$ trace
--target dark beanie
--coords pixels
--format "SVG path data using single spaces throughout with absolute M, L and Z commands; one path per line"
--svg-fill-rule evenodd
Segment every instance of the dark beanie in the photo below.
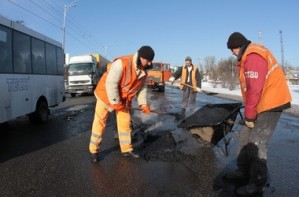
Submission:
M 192 58 L 189 56 L 188 55 L 185 59 L 185 61 L 189 61 L 192 62 Z
M 227 48 L 229 49 L 233 49 L 241 47 L 248 42 L 248 41 L 245 36 L 238 32 L 236 32 L 232 33 L 229 37 L 229 38 L 227 42 Z
M 141 57 L 150 61 L 152 61 L 154 58 L 155 54 L 153 49 L 149 46 L 143 46 L 138 50 L 138 54 L 140 58 Z

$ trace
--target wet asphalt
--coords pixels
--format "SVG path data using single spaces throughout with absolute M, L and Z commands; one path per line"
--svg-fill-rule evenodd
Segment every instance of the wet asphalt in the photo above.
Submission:
M 11 121 L 6 125 L 1 125 L 0 140 L 0 196 L 234 196 L 234 190 L 240 183 L 223 182 L 222 175 L 226 172 L 235 168 L 235 162 L 238 131 L 241 126 L 236 124 L 227 136 L 231 143 L 227 148 L 228 156 L 225 155 L 225 147 L 222 139 L 217 145 L 203 141 L 186 129 L 176 127 L 180 123 L 171 115 L 161 115 L 153 114 L 146 116 L 137 111 L 132 113 L 132 118 L 138 131 L 134 139 L 134 148 L 144 155 L 142 159 L 132 159 L 122 157 L 119 150 L 118 142 L 113 136 L 112 128 L 113 122 L 109 122 L 104 138 L 100 154 L 101 160 L 98 164 L 91 164 L 88 148 L 91 126 L 94 112 L 95 100 L 93 96 L 82 96 L 73 98 L 68 97 L 66 102 L 57 108 L 51 109 L 51 118 L 47 124 L 39 125 L 32 124 L 24 117 Z M 298 117 L 284 113 L 268 146 L 268 152 L 269 184 L 264 193 L 256 196 L 299 196 L 299 191 L 297 181 L 299 177 L 299 136 L 299 124 Z M 165 93 L 151 91 L 150 100 L 152 108 L 174 113 L 178 112 L 181 99 L 181 95 L 178 89 L 166 88 Z M 200 94 L 197 98 L 197 105 L 195 112 L 207 104 L 234 103 L 238 101 Z M 148 134 L 146 140 L 143 135 L 145 131 Z M 187 117 L 192 114 L 187 109 Z

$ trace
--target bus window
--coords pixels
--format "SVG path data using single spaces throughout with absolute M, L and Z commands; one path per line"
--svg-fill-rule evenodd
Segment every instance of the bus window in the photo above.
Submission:
M 64 75 L 64 54 L 62 49 L 60 48 L 55 48 L 57 49 L 56 53 L 57 51 L 57 66 L 58 70 L 56 71 L 58 71 L 58 75 Z
M 22 116 L 28 115 L 30 120 L 38 122 L 43 122 L 47 121 L 49 113 L 49 107 L 54 107 L 65 100 L 64 78 L 63 75 L 57 75 L 58 65 L 63 71 L 63 56 L 63 52 L 61 43 L 51 39 L 46 36 L 15 22 L 5 18 L 0 15 L 0 83 L 3 96 L 0 99 L 0 123 Z
M 47 74 L 50 74 L 57 75 L 57 68 L 56 55 L 56 51 L 54 46 L 49 44 L 46 44 L 46 60 Z
M 44 74 L 46 73 L 45 56 L 45 49 L 44 42 L 40 40 L 33 38 L 32 39 L 32 61 L 33 73 L 36 74 Z
M 0 26 L 0 73 L 11 73 L 12 71 L 12 55 L 11 50 L 12 52 L 11 39 L 12 31 L 6 27 Z
M 13 34 L 14 40 L 13 44 L 13 48 L 14 52 L 13 51 L 14 57 L 13 56 L 14 61 L 14 72 L 17 73 L 31 73 L 31 66 L 30 47 L 30 37 L 26 35 L 15 31 Z

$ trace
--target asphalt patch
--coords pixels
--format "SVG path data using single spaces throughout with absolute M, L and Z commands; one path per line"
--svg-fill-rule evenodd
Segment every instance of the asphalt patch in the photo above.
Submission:
M 145 160 L 150 161 L 154 161 L 173 162 L 177 162 L 189 160 L 193 160 L 194 156 L 190 155 L 187 155 L 181 152 L 176 149 L 177 145 L 175 141 L 170 132 L 163 132 L 163 134 L 157 135 L 150 135 L 148 136 L 146 141 L 144 141 L 143 145 L 142 150 Z

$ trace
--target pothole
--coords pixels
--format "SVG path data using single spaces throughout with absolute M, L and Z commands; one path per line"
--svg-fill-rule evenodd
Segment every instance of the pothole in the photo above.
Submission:
M 170 132 L 163 132 L 163 134 L 157 135 L 148 135 L 146 141 L 144 141 L 143 146 L 140 148 L 144 155 L 145 160 L 150 161 L 156 161 L 173 162 L 177 162 L 189 160 L 193 160 L 195 156 L 189 155 L 187 155 L 181 152 L 176 149 L 177 145 L 175 141 Z

